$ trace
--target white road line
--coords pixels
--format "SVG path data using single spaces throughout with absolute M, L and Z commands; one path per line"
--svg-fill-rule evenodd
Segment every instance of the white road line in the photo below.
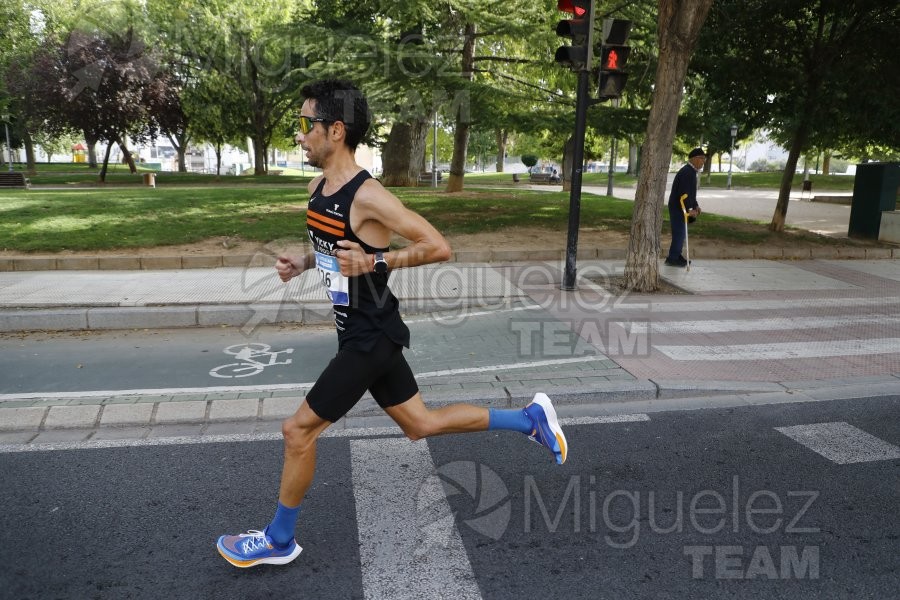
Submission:
M 411 324 L 450 321 L 459 321 L 471 317 L 500 314 L 501 313 L 541 309 L 541 305 L 529 305 L 504 309 L 488 310 L 468 312 L 464 311 L 450 315 L 445 315 L 411 319 L 404 319 L 405 324 Z
M 900 338 L 884 338 L 865 340 L 828 340 L 799 342 L 709 346 L 699 345 L 662 345 L 653 347 L 675 361 L 736 361 L 759 360 L 781 360 L 795 358 L 818 358 L 844 356 L 861 356 L 879 354 L 900 354 Z
M 616 310 L 635 310 L 655 312 L 698 312 L 705 313 L 719 311 L 776 310 L 822 308 L 855 308 L 875 306 L 880 307 L 895 306 L 900 304 L 900 298 L 893 296 L 888 297 L 795 299 L 787 300 L 782 299 L 774 300 L 715 300 L 705 301 L 692 299 L 682 302 L 671 301 L 667 302 L 653 302 L 648 305 L 643 303 L 630 304 L 624 301 L 616 305 Z
M 560 425 L 570 426 L 577 425 L 605 424 L 631 422 L 643 422 L 650 421 L 649 415 L 641 413 L 636 414 L 626 414 L 595 417 L 567 417 L 559 419 Z
M 416 600 L 427 599 L 481 599 L 481 593 L 441 485 L 423 485 L 437 472 L 426 443 L 413 444 L 405 440 L 391 439 L 351 440 L 353 490 L 355 499 L 364 597 L 368 599 Z M 440 526 L 443 536 L 439 543 L 429 543 L 428 524 L 417 523 L 421 506 L 433 508 L 448 521 Z
M 0 402 L 7 400 L 32 399 L 79 398 L 91 398 L 112 396 L 153 395 L 204 394 L 225 393 L 248 393 L 278 391 L 298 391 L 311 388 L 315 382 L 308 383 L 278 384 L 247 386 L 218 386 L 183 388 L 156 388 L 140 389 L 73 391 L 69 392 L 29 392 L 0 394 Z
M 829 460 L 838 464 L 847 464 L 886 460 L 900 459 L 900 448 L 878 438 L 845 422 L 822 423 L 775 428 L 776 430 Z
M 588 355 L 579 357 L 560 359 L 551 359 L 540 361 L 536 361 L 521 363 L 511 363 L 468 368 L 452 369 L 420 373 L 416 375 L 417 379 L 443 376 L 447 376 L 507 370 L 526 369 L 547 366 L 579 363 L 603 360 L 607 357 L 603 355 Z
M 855 326 L 866 324 L 884 326 L 900 324 L 900 316 L 884 314 L 868 314 L 837 317 L 789 317 L 731 320 L 664 321 L 660 322 L 615 322 L 614 324 L 622 327 L 631 326 L 631 334 L 647 332 L 648 326 L 651 332 L 665 334 L 714 333 L 751 331 L 786 331 L 802 329 L 825 329 Z

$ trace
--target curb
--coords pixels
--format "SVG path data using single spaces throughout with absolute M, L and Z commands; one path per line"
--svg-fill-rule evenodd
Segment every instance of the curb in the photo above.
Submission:
M 127 446 L 129 441 L 176 437 L 189 444 L 192 440 L 239 434 L 262 434 L 265 439 L 280 440 L 281 419 L 291 415 L 302 400 L 301 395 L 272 398 L 238 398 L 207 401 L 147 402 L 17 408 L 0 408 L 0 451 L 45 450 L 65 449 L 67 444 L 115 442 Z M 604 417 L 683 410 L 738 408 L 751 406 L 844 400 L 867 397 L 889 397 L 898 395 L 898 375 L 884 377 L 796 382 L 804 387 L 796 388 L 789 382 L 669 382 L 680 392 L 691 392 L 672 397 L 666 394 L 666 388 L 648 380 L 629 382 L 595 388 L 592 394 L 582 390 L 573 394 L 569 388 L 550 389 L 560 418 Z M 350 435 L 365 428 L 378 428 L 378 435 L 403 434 L 381 410 L 372 415 L 353 411 L 329 430 L 331 436 Z M 428 403 L 435 406 L 472 399 L 456 396 L 446 396 Z M 485 406 L 521 406 L 514 397 L 497 402 L 481 402 Z M 723 394 L 723 388 L 734 388 Z
M 275 256 L 260 252 L 253 254 L 194 256 L 160 256 L 44 257 L 14 257 L 0 258 L 0 272 L 59 271 L 147 270 L 212 269 L 226 267 L 269 267 L 275 265 Z M 859 259 L 864 260 L 900 258 L 900 247 L 854 247 L 789 248 L 748 246 L 724 247 L 699 243 L 691 247 L 691 258 L 714 260 L 746 259 L 793 260 L 816 259 Z M 565 260 L 565 250 L 487 250 L 462 250 L 454 252 L 450 262 L 465 263 L 493 263 Z M 580 248 L 577 253 L 577 259 L 621 260 L 626 258 L 627 248 Z

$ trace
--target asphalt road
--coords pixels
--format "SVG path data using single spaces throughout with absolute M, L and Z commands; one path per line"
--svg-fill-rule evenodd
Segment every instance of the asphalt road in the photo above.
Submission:
M 318 474 L 301 513 L 299 542 L 306 549 L 291 566 L 237 570 L 218 557 L 213 544 L 218 534 L 264 527 L 274 508 L 281 450 L 279 442 L 227 442 L 0 453 L 0 532 L 0 598 L 401 598 L 412 597 L 523 598 L 895 598 L 900 585 L 899 459 L 838 463 L 863 454 L 866 434 L 890 449 L 900 445 L 900 396 L 885 398 L 655 413 L 629 422 L 569 425 L 570 459 L 562 468 L 552 464 L 545 450 L 513 433 L 469 434 L 413 443 L 398 437 L 371 435 L 320 440 Z M 831 460 L 774 428 L 841 422 L 863 436 L 831 440 Z M 419 592 L 424 584 L 446 591 L 429 596 Z

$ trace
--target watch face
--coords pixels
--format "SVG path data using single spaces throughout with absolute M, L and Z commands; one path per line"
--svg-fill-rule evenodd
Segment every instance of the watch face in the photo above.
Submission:
M 383 257 L 383 253 L 379 252 L 375 254 L 374 268 L 374 272 L 382 274 L 387 272 L 387 264 Z

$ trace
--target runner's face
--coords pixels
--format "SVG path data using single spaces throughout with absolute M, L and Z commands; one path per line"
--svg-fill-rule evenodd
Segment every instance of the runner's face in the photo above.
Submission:
M 306 159 L 308 164 L 314 167 L 322 167 L 330 151 L 331 146 L 329 138 L 329 127 L 330 123 L 318 122 L 312 122 L 312 128 L 305 134 L 299 130 L 295 139 L 299 143 L 306 154 Z M 308 99 L 303 104 L 300 111 L 300 115 L 308 117 L 316 117 L 314 100 Z

